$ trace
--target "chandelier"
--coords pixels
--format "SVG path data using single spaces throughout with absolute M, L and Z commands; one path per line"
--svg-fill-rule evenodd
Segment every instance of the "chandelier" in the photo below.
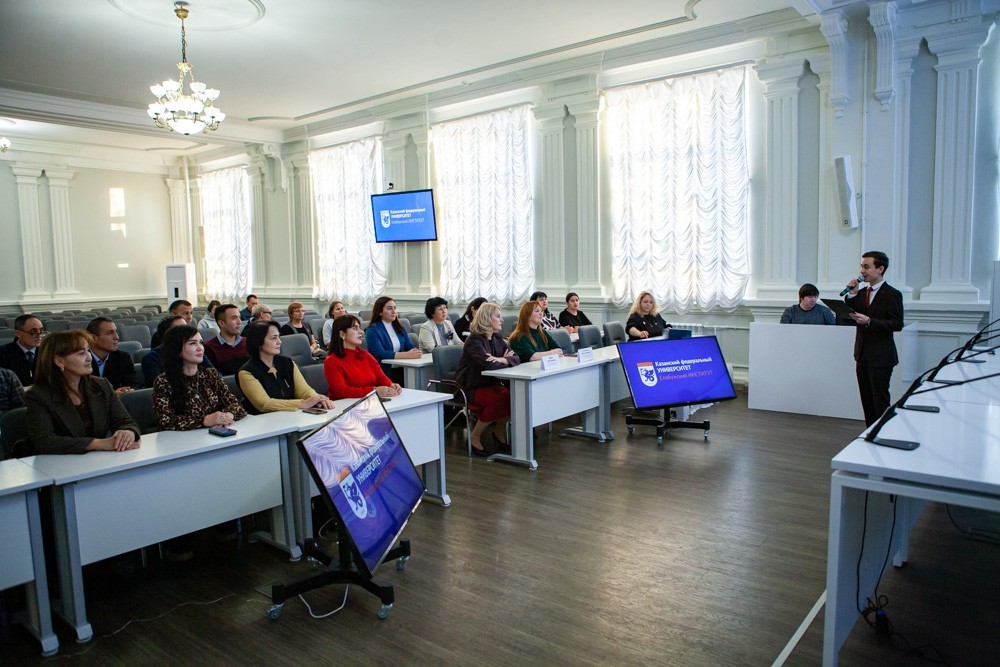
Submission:
M 12 143 L 7 137 L 0 137 L 0 152 L 5 152 L 11 147 Z
M 193 67 L 186 59 L 186 34 L 184 21 L 189 16 L 188 2 L 176 2 L 174 12 L 181 22 L 182 61 L 176 64 L 180 74 L 177 80 L 169 79 L 149 87 L 157 101 L 148 105 L 148 113 L 158 127 L 167 129 L 186 135 L 217 130 L 221 123 L 225 118 L 225 114 L 213 104 L 220 94 L 218 89 L 208 88 L 206 84 L 195 80 L 193 73 Z M 185 92 L 185 80 L 189 77 L 190 94 Z

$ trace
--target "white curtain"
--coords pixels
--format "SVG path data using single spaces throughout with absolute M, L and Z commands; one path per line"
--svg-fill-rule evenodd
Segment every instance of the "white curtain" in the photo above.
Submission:
M 684 313 L 693 309 L 734 308 L 741 303 L 750 274 L 747 224 L 749 196 L 745 113 L 745 67 L 739 67 L 606 91 L 607 133 L 609 142 L 612 221 L 612 299 L 619 306 L 630 304 L 641 290 L 651 291 L 660 307 Z
M 478 296 L 501 302 L 521 302 L 530 294 L 534 280 L 533 235 L 533 199 L 529 163 L 530 111 L 528 105 L 433 125 L 431 138 L 441 259 L 440 291 L 445 297 L 457 303 L 465 303 Z
M 387 281 L 384 245 L 375 244 L 370 196 L 380 190 L 382 178 L 382 138 L 372 137 L 310 152 L 309 158 L 318 240 L 318 296 L 324 300 L 339 299 L 349 303 L 368 303 L 383 293 Z
M 207 298 L 238 302 L 252 289 L 251 199 L 248 174 L 244 167 L 235 167 L 208 173 L 200 177 L 205 263 L 205 289 Z

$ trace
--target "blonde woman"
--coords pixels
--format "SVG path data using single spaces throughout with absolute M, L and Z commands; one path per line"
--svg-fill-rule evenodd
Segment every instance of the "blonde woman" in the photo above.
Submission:
M 666 329 L 673 328 L 658 313 L 654 298 L 650 292 L 644 290 L 639 295 L 630 311 L 626 326 L 626 330 L 630 340 L 637 340 L 661 336 Z

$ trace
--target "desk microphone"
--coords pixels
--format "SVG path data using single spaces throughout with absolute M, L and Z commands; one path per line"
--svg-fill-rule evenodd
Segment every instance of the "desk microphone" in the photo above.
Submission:
M 846 296 L 853 288 L 848 284 L 839 294 L 839 296 L 842 297 Z M 859 275 L 857 279 L 858 283 L 864 282 L 863 276 Z

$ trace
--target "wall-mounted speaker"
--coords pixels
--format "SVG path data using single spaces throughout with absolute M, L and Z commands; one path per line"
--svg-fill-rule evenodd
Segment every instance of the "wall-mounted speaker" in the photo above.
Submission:
M 859 223 L 856 206 L 856 196 L 854 190 L 850 156 L 841 156 L 834 159 L 837 183 L 840 217 L 843 229 L 858 229 Z

